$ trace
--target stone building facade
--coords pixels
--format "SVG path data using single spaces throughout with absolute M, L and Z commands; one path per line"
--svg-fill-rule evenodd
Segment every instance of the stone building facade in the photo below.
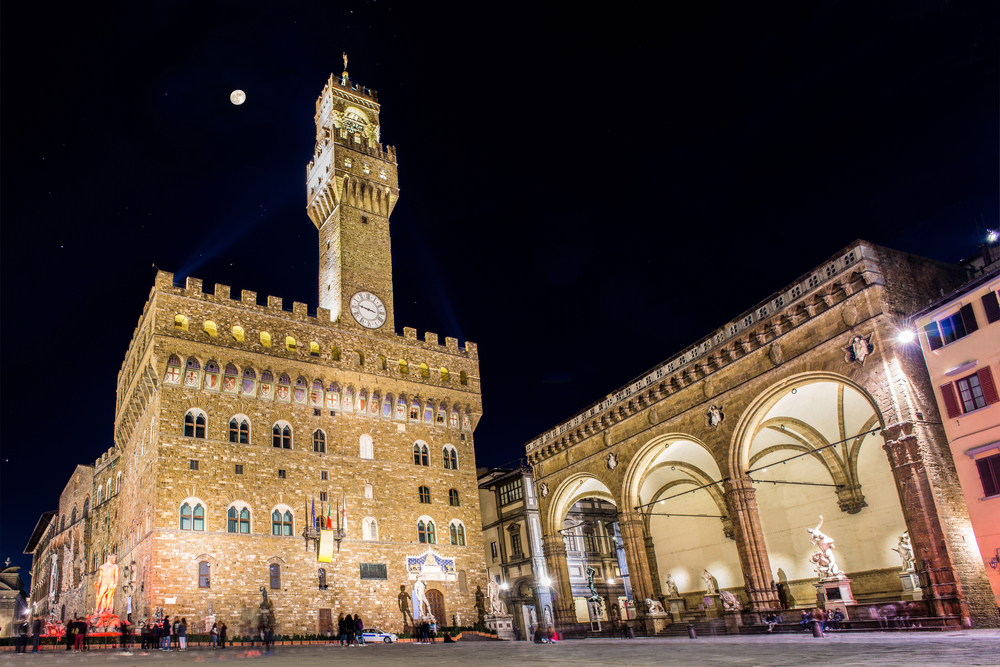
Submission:
M 281 298 L 244 291 L 236 296 L 223 284 L 206 291 L 198 278 L 175 286 L 173 274 L 159 271 L 119 373 L 113 446 L 89 469 L 89 512 L 81 542 L 73 542 L 74 575 L 56 586 L 70 613 L 92 612 L 94 572 L 110 553 L 117 555 L 120 572 L 114 612 L 140 619 L 156 612 L 200 620 L 212 614 L 229 625 L 231 634 L 245 634 L 264 593 L 279 634 L 323 632 L 340 614 L 360 613 L 368 625 L 403 631 L 402 606 L 418 576 L 428 582 L 428 598 L 440 625 L 472 624 L 476 617 L 475 587 L 485 585 L 473 435 L 482 412 L 477 347 L 406 328 L 400 337 L 394 331 L 389 216 L 398 196 L 395 150 L 379 144 L 378 103 L 375 92 L 353 83 L 346 72 L 329 80 L 316 104 L 317 143 L 307 174 L 307 212 L 320 234 L 319 308 L 311 315 L 303 302 L 286 309 Z M 328 562 L 320 562 L 318 524 L 329 516 L 337 537 Z M 59 524 L 69 505 L 60 503 Z
M 670 574 L 685 613 L 706 614 L 713 588 L 733 596 L 751 616 L 778 607 L 815 607 L 818 577 L 810 534 L 822 520 L 822 531 L 834 539 L 836 563 L 851 579 L 858 612 L 879 613 L 879 605 L 902 601 L 909 613 L 934 617 L 946 625 L 998 626 L 997 607 L 977 548 L 966 538 L 973 533 L 955 465 L 920 352 L 895 342 L 906 316 L 966 280 L 964 269 L 857 241 L 806 275 L 640 377 L 525 445 L 538 485 L 546 564 L 554 585 L 557 622 L 567 631 L 577 627 L 565 542 L 559 532 L 571 507 L 584 498 L 594 498 L 615 504 L 634 598 L 666 601 L 665 580 Z M 907 529 L 916 552 L 920 591 L 906 594 L 901 583 L 901 562 L 893 549 Z

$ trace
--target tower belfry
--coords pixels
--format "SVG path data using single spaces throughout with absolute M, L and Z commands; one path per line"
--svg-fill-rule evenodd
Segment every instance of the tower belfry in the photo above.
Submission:
M 344 71 L 339 79 L 331 75 L 316 103 L 316 142 L 313 159 L 307 167 L 307 213 L 319 231 L 319 306 L 331 310 L 331 320 L 394 334 L 391 252 L 389 217 L 398 197 L 396 150 L 380 143 L 379 105 L 376 92 L 350 81 L 347 69 L 347 57 L 344 53 Z

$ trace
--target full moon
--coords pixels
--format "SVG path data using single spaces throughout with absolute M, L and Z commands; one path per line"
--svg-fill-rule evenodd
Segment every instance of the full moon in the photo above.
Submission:
M 236 89 L 231 93 L 230 98 L 231 102 L 235 105 L 242 105 L 246 99 L 246 94 L 241 89 Z

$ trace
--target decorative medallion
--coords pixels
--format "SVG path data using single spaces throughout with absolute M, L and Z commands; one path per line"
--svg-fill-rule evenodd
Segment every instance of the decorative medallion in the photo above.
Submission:
M 606 461 L 607 468 L 610 470 L 614 470 L 617 467 L 618 463 L 617 457 L 614 453 L 610 453 L 607 458 Z
M 874 352 L 874 346 L 870 343 L 873 333 L 866 336 L 857 335 L 852 338 L 850 343 L 843 348 L 845 351 L 845 359 L 848 363 L 857 362 L 863 365 L 866 358 Z
M 706 424 L 714 428 L 718 428 L 720 424 L 724 421 L 725 417 L 722 407 L 713 405 L 709 409 L 706 414 Z
M 546 498 L 549 492 L 548 485 L 543 481 L 539 486 L 540 494 L 542 498 Z
M 780 366 L 783 362 L 783 351 L 781 347 L 778 343 L 773 343 L 769 348 L 769 357 L 771 361 L 775 366 Z

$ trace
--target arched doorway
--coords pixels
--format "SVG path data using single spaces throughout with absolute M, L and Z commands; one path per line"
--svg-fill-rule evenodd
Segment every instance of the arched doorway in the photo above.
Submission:
M 760 525 L 770 565 L 783 604 L 791 608 L 815 605 L 815 583 L 820 577 L 817 564 L 810 560 L 818 548 L 810 542 L 810 530 L 823 519 L 822 531 L 835 541 L 835 565 L 854 580 L 855 595 L 860 602 L 902 598 L 904 591 L 898 575 L 901 560 L 894 550 L 907 527 L 895 482 L 880 436 L 882 420 L 869 394 L 846 378 L 829 374 L 806 374 L 771 388 L 753 403 L 737 429 L 731 463 L 735 477 L 752 479 Z
M 426 595 L 430 608 L 431 613 L 435 618 L 439 627 L 444 626 L 449 626 L 450 624 L 445 613 L 445 607 L 444 596 L 441 591 L 434 589 L 427 589 Z

